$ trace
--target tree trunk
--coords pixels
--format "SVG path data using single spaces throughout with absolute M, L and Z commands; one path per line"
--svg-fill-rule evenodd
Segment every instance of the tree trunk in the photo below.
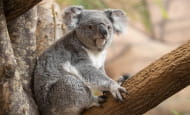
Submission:
M 31 77 L 31 69 L 33 72 L 34 66 L 34 64 L 32 64 L 34 59 L 32 51 L 34 51 L 33 45 L 35 40 L 34 35 L 35 33 L 32 28 L 35 28 L 35 24 L 33 20 L 30 20 L 29 15 L 34 14 L 35 16 L 35 9 L 28 12 L 22 16 L 10 22 L 9 30 L 12 34 L 8 34 L 7 24 L 3 10 L 3 5 L 1 0 L 0 9 L 0 23 L 1 21 L 0 28 L 1 32 L 0 33 L 0 39 L 1 59 L 0 64 L 1 62 L 0 71 L 1 69 L 0 80 L 1 81 L 0 88 L 0 103 L 1 107 L 0 112 L 1 115 L 38 115 L 38 112 L 32 97 L 31 96 L 31 91 L 29 85 Z M 24 90 L 24 85 L 21 83 L 25 83 L 26 88 Z M 25 23 L 20 21 L 27 21 L 24 26 L 23 23 Z
M 59 7 L 55 4 L 53 0 L 42 1 L 38 6 L 38 22 L 36 34 L 37 38 L 37 47 L 36 52 L 38 56 L 46 49 L 58 39 L 62 36 L 63 36 L 63 31 L 64 31 L 62 27 L 63 23 L 62 18 L 60 16 L 60 11 Z
M 17 63 L 17 67 L 20 72 L 20 74 L 22 77 L 22 81 L 25 91 L 31 92 L 30 89 L 31 83 L 30 85 L 31 78 L 34 68 L 35 63 L 35 59 L 36 55 L 35 56 L 36 44 L 36 36 L 37 18 L 37 9 L 38 8 L 34 7 L 24 14 L 17 18 L 13 20 L 8 22 L 7 26 L 8 26 L 9 35 L 11 40 L 12 48 L 13 46 L 14 55 L 16 59 Z
M 44 17 L 48 19 L 50 17 L 53 19 L 47 23 L 47 20 L 39 20 L 42 18 L 37 18 L 47 14 L 49 12 L 45 12 L 40 14 L 36 13 L 39 8 L 44 8 L 40 5 L 31 9 L 27 12 L 23 9 L 17 10 L 20 12 L 26 12 L 18 17 L 15 16 L 9 20 L 10 17 L 7 15 L 5 15 L 3 6 L 9 7 L 5 5 L 13 3 L 20 2 L 22 0 L 3 1 L 6 3 L 4 6 L 2 0 L 0 0 L 0 107 L 1 105 L 0 111 L 0 115 L 39 115 L 37 107 L 33 98 L 31 87 L 31 81 L 35 65 L 38 52 L 37 51 L 41 52 L 47 48 L 51 44 L 46 44 L 46 42 L 43 42 L 43 46 L 47 46 L 40 50 L 37 50 L 40 44 L 36 42 L 39 37 L 36 33 L 37 30 L 43 33 L 42 30 L 50 23 L 52 28 L 49 28 L 50 34 L 48 30 L 49 38 L 53 42 L 57 39 L 63 34 L 62 26 L 62 22 L 60 18 L 60 12 L 57 5 L 52 2 L 50 7 L 48 11 L 51 11 L 49 17 Z M 31 5 L 32 1 L 28 2 L 24 2 L 23 0 L 22 6 L 24 3 L 27 7 L 27 3 Z M 45 26 L 40 29 L 39 21 Z M 14 9 L 13 11 L 10 10 L 11 13 L 14 13 Z M 5 20 L 8 19 L 8 22 Z M 43 9 L 46 10 L 48 9 Z M 48 31 L 43 31 L 46 32 Z M 42 39 L 44 38 L 39 38 Z
M 95 107 L 89 110 L 84 114 L 87 115 L 92 115 L 96 114 L 101 115 L 135 115 L 139 115 L 144 113 L 156 106 L 166 99 L 184 88 L 190 84 L 190 41 L 188 41 L 188 42 L 170 53 L 164 56 L 147 67 L 131 78 L 124 83 L 123 86 L 127 89 L 129 94 L 123 97 L 125 97 L 125 101 L 121 103 L 114 100 L 111 95 L 107 96 L 109 97 L 106 103 L 104 105 L 103 103 L 103 108 L 95 108 Z

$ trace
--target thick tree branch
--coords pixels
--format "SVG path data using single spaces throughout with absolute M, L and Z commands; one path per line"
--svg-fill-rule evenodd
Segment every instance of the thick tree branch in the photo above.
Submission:
M 6 23 L 7 25 L 6 19 L 5 17 L 3 8 L 3 4 L 2 0 L 0 0 L 0 79 L 4 78 L 2 76 L 9 78 L 9 77 L 13 76 L 14 72 L 15 72 L 16 62 L 13 52 L 13 51 L 10 39 L 7 28 L 7 27 Z
M 190 41 L 188 41 L 188 42 L 170 53 L 167 54 L 147 67 L 137 74 L 125 82 L 123 86 L 128 90 L 129 94 L 123 97 L 125 97 L 125 101 L 121 103 L 114 100 L 110 94 L 107 101 L 104 105 L 103 103 L 103 108 L 93 108 L 84 113 L 86 114 L 84 115 L 94 115 L 92 114 L 101 115 L 135 115 L 139 115 L 144 113 L 156 106 L 169 97 L 176 93 L 190 84 Z
M 4 9 L 6 17 L 6 18 L 8 21 L 13 19 L 19 16 L 27 11 L 35 5 L 41 1 L 43 0 L 3 0 L 4 4 Z
M 34 103 L 32 103 L 33 101 L 29 95 L 25 92 L 27 90 L 24 90 L 21 81 L 21 77 L 24 75 L 20 68 L 18 67 L 19 63 L 19 57 L 14 55 L 14 53 L 19 53 L 13 45 L 17 43 L 10 44 L 14 41 L 9 39 L 10 38 L 7 27 L 6 19 L 3 8 L 3 0 L 0 0 L 0 115 L 38 115 L 37 107 L 36 109 Z M 11 27 L 9 28 L 12 33 L 13 35 L 13 33 L 12 29 L 15 27 Z M 12 35 L 12 38 L 16 38 L 17 36 Z M 27 52 L 19 52 L 23 54 Z M 30 47 L 28 46 L 29 47 L 24 47 L 26 48 Z M 19 25 L 14 25 L 17 26 Z M 21 29 L 23 28 L 18 28 Z M 19 39 L 18 37 L 17 40 Z M 13 50 L 14 47 L 14 52 Z
M 37 19 L 37 7 L 34 7 L 22 15 L 17 18 L 12 20 L 7 23 L 7 26 L 9 34 L 11 41 L 12 46 L 14 53 L 15 58 L 17 63 L 17 68 L 20 73 L 24 89 L 25 89 L 25 91 L 31 92 L 30 90 L 31 84 L 31 80 L 34 69 L 34 68 L 36 61 L 36 57 L 35 53 L 36 47 L 36 35 Z

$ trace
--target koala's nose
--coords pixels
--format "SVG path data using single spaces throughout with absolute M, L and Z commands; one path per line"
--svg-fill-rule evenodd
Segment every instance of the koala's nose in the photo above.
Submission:
M 107 37 L 107 31 L 104 27 L 100 26 L 99 31 L 101 35 L 105 38 Z

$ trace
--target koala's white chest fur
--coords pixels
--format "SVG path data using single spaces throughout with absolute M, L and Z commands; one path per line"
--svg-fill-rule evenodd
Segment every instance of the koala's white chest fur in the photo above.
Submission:
M 91 62 L 92 62 L 93 66 L 99 69 L 101 67 L 102 67 L 105 61 L 106 55 L 106 51 L 98 52 L 94 52 L 89 50 L 85 48 L 85 50 L 87 53 L 89 57 Z

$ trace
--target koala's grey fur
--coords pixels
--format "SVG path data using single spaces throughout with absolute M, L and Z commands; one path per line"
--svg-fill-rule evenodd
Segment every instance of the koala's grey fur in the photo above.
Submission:
M 104 11 L 96 10 L 85 10 L 79 6 L 73 6 L 65 9 L 65 12 L 63 17 L 65 21 L 64 21 L 70 31 L 64 37 L 59 40 L 44 52 L 39 58 L 36 68 L 34 78 L 34 91 L 36 100 L 42 115 L 76 115 L 80 114 L 83 109 L 88 108 L 95 105 L 99 107 L 99 103 L 103 99 L 92 94 L 92 89 L 96 89 L 102 91 L 110 91 L 115 98 L 122 100 L 121 92 L 126 92 L 125 88 L 121 87 L 118 83 L 108 77 L 104 71 L 104 63 L 106 51 L 105 50 L 110 44 L 112 40 L 113 33 L 116 32 L 117 33 L 122 31 L 122 27 L 124 24 L 125 16 L 123 12 L 119 10 L 108 9 Z

